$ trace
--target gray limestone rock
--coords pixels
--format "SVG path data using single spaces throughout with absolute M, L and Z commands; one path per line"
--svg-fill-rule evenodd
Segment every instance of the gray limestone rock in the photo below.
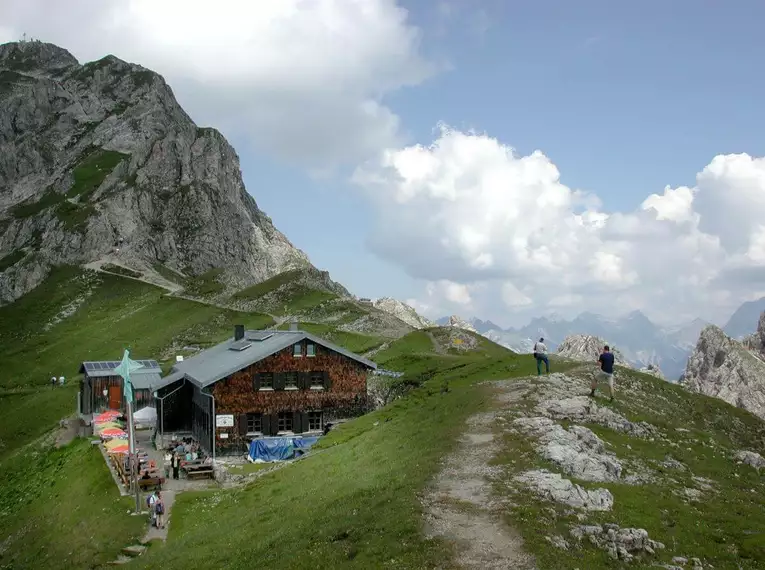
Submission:
M 516 480 L 525 484 L 541 496 L 559 503 L 574 507 L 592 511 L 609 511 L 613 506 L 613 497 L 609 490 L 602 488 L 587 490 L 558 474 L 545 470 L 531 470 L 516 476 Z
M 603 442 L 588 428 L 580 426 L 572 426 L 567 430 L 549 418 L 541 417 L 518 418 L 513 423 L 527 433 L 537 436 L 541 445 L 539 452 L 545 458 L 559 466 L 568 475 L 587 481 L 617 481 L 621 478 L 622 466 L 612 453 L 606 452 Z
M 279 232 L 244 187 L 237 154 L 222 135 L 212 128 L 199 128 L 181 108 L 164 79 L 152 71 L 110 56 L 81 66 L 67 50 L 42 42 L 17 42 L 0 45 L 0 304 L 13 301 L 42 282 L 53 265 L 90 263 L 109 257 L 128 267 L 143 271 L 158 263 L 191 276 L 220 268 L 223 284 L 241 288 L 291 268 L 310 267 L 308 257 Z
M 598 406 L 594 400 L 586 396 L 575 396 L 570 398 L 552 399 L 543 401 L 537 406 L 537 410 L 546 416 L 556 419 L 566 419 L 571 421 L 596 423 L 621 432 L 640 437 L 649 437 L 655 434 L 655 428 L 644 422 L 631 422 L 610 408 Z
M 765 467 L 765 459 L 758 453 L 744 450 L 736 453 L 734 460 L 751 466 L 758 470 Z
M 566 337 L 558 346 L 555 353 L 559 356 L 576 360 L 595 363 L 600 355 L 603 348 L 608 342 L 601 338 L 593 335 L 581 334 L 574 334 Z M 616 363 L 627 367 L 626 361 L 620 351 L 614 347 L 610 347 L 610 351 L 614 353 Z
M 751 347 L 751 343 L 747 346 L 726 336 L 720 328 L 710 325 L 703 329 L 696 347 L 689 359 L 681 384 L 690 390 L 719 398 L 731 404 L 745 409 L 765 419 L 765 361 L 763 355 Z M 765 337 L 765 319 L 761 318 L 757 335 Z
M 586 537 L 593 545 L 606 551 L 611 558 L 626 561 L 631 560 L 635 555 L 642 554 L 654 555 L 657 550 L 666 548 L 663 543 L 650 539 L 647 530 L 636 528 L 622 528 L 614 524 L 601 525 L 582 525 L 573 527 L 570 532 L 572 537 L 580 542 Z

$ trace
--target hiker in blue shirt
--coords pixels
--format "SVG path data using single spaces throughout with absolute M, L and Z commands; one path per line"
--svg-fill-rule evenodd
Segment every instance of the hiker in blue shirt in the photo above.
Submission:
M 541 365 L 543 361 L 545 363 L 546 371 L 549 375 L 550 369 L 549 362 L 547 354 L 547 348 L 543 341 L 544 341 L 544 338 L 540 338 L 538 342 L 534 344 L 533 350 L 534 356 L 536 360 L 538 375 L 541 375 Z
M 614 363 L 615 361 L 614 354 L 610 352 L 610 347 L 605 345 L 597 361 L 600 368 L 594 375 L 591 386 L 590 397 L 594 397 L 597 386 L 599 380 L 607 381 L 608 383 L 610 394 L 610 400 L 614 401 L 614 388 L 613 381 Z

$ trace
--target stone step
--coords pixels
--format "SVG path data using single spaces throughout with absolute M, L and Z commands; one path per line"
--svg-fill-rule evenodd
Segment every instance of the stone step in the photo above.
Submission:
M 147 547 L 139 544 L 128 546 L 122 549 L 122 553 L 128 556 L 132 557 L 136 557 L 142 555 L 146 551 Z
M 128 556 L 123 555 L 119 555 L 117 559 L 113 561 L 109 562 L 109 565 L 114 565 L 114 566 L 127 564 L 128 563 L 132 561 L 132 558 Z

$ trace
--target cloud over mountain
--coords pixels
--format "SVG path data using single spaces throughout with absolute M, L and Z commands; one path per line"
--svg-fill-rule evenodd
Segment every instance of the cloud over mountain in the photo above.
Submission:
M 746 298 L 762 296 L 765 288 L 765 160 L 744 154 L 716 156 L 697 176 L 694 186 L 670 188 L 649 195 L 634 212 L 608 212 L 597 195 L 566 186 L 556 166 L 541 150 L 521 157 L 510 146 L 484 133 L 465 132 L 440 124 L 437 138 L 429 146 L 417 145 L 387 150 L 375 161 L 360 166 L 353 178 L 379 207 L 379 218 L 371 243 L 377 254 L 403 267 L 409 275 L 436 283 L 449 282 L 452 291 L 461 284 L 472 303 L 454 302 L 443 287 L 429 287 L 419 306 L 436 307 L 431 316 L 457 310 L 487 316 L 529 308 L 536 310 L 573 305 L 576 311 L 609 307 L 619 315 L 634 309 L 679 320 L 695 317 L 713 305 L 723 315 Z
M 408 13 L 393 0 L 354 0 L 342 2 L 331 0 L 282 0 L 276 2 L 180 0 L 103 2 L 98 0 L 51 2 L 44 0 L 6 0 L 0 4 L 0 42 L 19 39 L 23 33 L 64 46 L 81 60 L 97 59 L 108 53 L 137 62 L 164 75 L 176 90 L 179 100 L 198 122 L 214 124 L 229 134 L 246 133 L 257 147 L 293 163 L 322 168 L 366 157 L 383 147 L 400 144 L 399 117 L 382 103 L 385 95 L 405 86 L 418 84 L 437 70 L 435 65 L 420 56 L 420 30 L 407 22 Z

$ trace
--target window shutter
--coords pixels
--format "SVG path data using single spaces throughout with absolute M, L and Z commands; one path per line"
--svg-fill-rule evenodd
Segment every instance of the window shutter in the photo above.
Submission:
M 309 430 L 308 412 L 302 412 L 301 415 L 301 419 L 303 430 L 304 432 Z
M 247 426 L 247 421 L 248 417 L 247 414 L 240 414 L 239 417 L 239 434 L 242 436 L 246 435 L 248 431 Z
M 331 383 L 330 376 L 328 371 L 324 371 L 323 374 L 323 385 L 325 390 L 329 390 L 331 387 Z
M 265 436 L 270 435 L 271 432 L 270 423 L 271 416 L 267 414 L 261 414 L 261 433 Z
M 274 373 L 274 379 L 273 386 L 274 390 L 285 390 L 285 374 L 282 372 L 279 373 Z
M 276 435 L 278 432 L 279 427 L 278 426 L 278 414 L 275 413 L 270 415 L 270 426 L 269 435 Z
M 306 430 L 302 422 L 302 414 L 296 410 L 293 415 L 293 432 L 297 434 L 302 433 Z
M 298 385 L 299 389 L 306 389 L 310 388 L 310 372 L 300 372 L 299 374 Z
M 253 387 L 256 392 L 260 389 L 261 379 L 261 374 L 256 372 L 253 376 Z

